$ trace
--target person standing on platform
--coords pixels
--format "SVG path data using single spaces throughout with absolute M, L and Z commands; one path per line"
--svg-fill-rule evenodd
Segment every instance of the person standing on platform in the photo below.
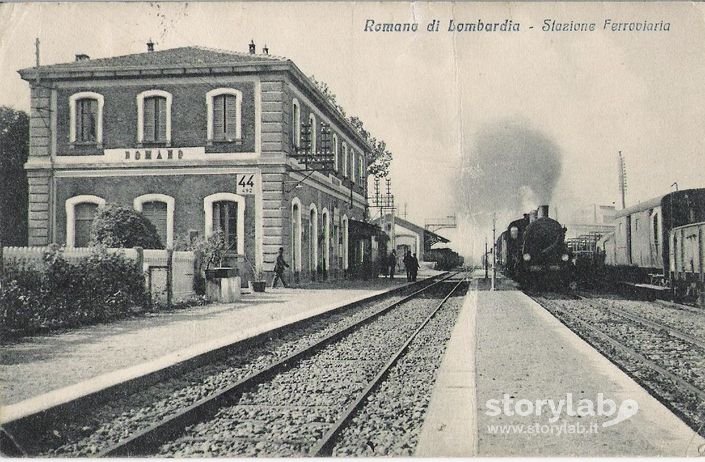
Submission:
M 283 247 L 279 247 L 279 253 L 277 257 L 274 270 L 275 274 L 275 279 L 274 277 L 272 288 L 275 288 L 279 279 L 281 281 L 283 286 L 286 288 L 288 287 L 283 277 L 283 274 L 286 268 L 290 267 L 285 261 L 283 255 L 283 251 L 284 251 Z
M 407 252 L 404 257 L 403 262 L 405 267 L 407 279 L 407 282 L 411 282 L 411 272 L 412 260 L 411 251 L 407 251 Z
M 388 264 L 389 270 L 389 275 L 391 279 L 394 279 L 394 276 L 397 262 L 396 259 L 396 254 L 394 250 L 392 250 L 389 256 Z
M 420 266 L 415 253 L 411 258 L 411 282 L 415 282 L 417 278 L 418 269 L 421 267 Z

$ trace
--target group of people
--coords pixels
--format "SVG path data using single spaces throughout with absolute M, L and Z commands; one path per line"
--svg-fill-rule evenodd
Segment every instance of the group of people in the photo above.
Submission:
M 412 254 L 411 250 L 407 252 L 403 259 L 403 263 L 406 271 L 407 281 L 411 282 L 417 279 L 418 270 L 420 267 L 416 254 Z M 395 274 L 397 263 L 397 257 L 396 253 L 393 249 L 387 258 L 387 262 L 382 264 L 382 272 L 385 277 L 389 277 L 393 279 Z

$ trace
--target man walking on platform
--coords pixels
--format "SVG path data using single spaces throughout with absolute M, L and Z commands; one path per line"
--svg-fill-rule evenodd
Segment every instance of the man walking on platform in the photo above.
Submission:
M 279 247 L 279 253 L 277 257 L 274 270 L 275 274 L 275 279 L 274 277 L 272 288 L 275 288 L 278 280 L 281 280 L 283 286 L 286 288 L 288 287 L 283 277 L 283 274 L 286 268 L 290 267 L 285 261 L 283 255 L 283 247 Z
M 411 282 L 411 270 L 412 262 L 411 251 L 407 251 L 407 252 L 404 257 L 403 262 L 405 267 L 407 279 L 407 282 Z
M 420 266 L 415 253 L 411 258 L 411 267 L 410 271 L 411 281 L 415 282 L 417 278 L 418 269 L 421 267 Z
M 392 250 L 389 256 L 388 264 L 389 268 L 389 274 L 391 279 L 394 279 L 394 276 L 397 262 L 396 259 L 396 254 L 394 250 Z

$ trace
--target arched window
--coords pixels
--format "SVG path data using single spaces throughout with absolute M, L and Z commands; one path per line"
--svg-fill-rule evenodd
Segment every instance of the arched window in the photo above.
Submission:
M 245 198 L 236 194 L 230 193 L 215 193 L 204 198 L 205 235 L 210 236 L 216 231 L 221 231 L 224 235 L 226 244 L 230 250 L 234 250 L 239 254 L 244 254 L 244 240 L 245 234 L 244 230 Z
M 301 117 L 300 106 L 298 100 L 294 98 L 292 105 L 292 143 L 294 147 L 300 147 L 301 133 Z
M 314 154 L 317 152 L 317 128 L 316 117 L 312 112 L 309 116 L 310 132 L 311 149 L 311 153 Z
M 88 245 L 90 241 L 90 232 L 97 208 L 105 204 L 105 200 L 97 196 L 89 195 L 79 195 L 66 200 L 65 204 L 66 218 L 66 243 L 67 247 L 84 247 Z
M 152 143 L 165 144 L 169 145 L 171 142 L 171 117 L 172 95 L 166 91 L 158 90 L 148 90 L 137 95 L 138 121 L 138 143 Z
M 173 247 L 174 221 L 174 215 L 175 201 L 173 197 L 162 194 L 145 194 L 134 199 L 133 204 L 134 209 L 143 213 L 157 229 L 161 242 L 168 248 Z
M 336 172 L 339 170 L 339 151 L 338 138 L 337 134 L 334 133 L 332 137 L 334 161 L 333 167 Z
M 69 99 L 70 107 L 70 143 L 94 143 L 100 145 L 103 139 L 102 128 L 104 99 L 103 95 L 92 92 L 81 92 L 71 95 Z
M 317 271 L 318 261 L 318 213 L 316 205 L 312 203 L 309 208 L 309 267 L 311 271 L 315 273 Z
M 296 271 L 301 271 L 302 267 L 301 262 L 301 237 L 302 233 L 301 220 L 301 201 L 297 198 L 292 198 L 291 213 L 292 226 L 291 230 L 292 260 L 292 268 Z
M 349 237 L 348 230 L 348 218 L 345 214 L 342 219 L 342 234 L 343 240 L 341 253 L 343 262 L 343 269 L 346 270 L 348 269 L 348 246 L 349 240 L 348 242 Z
M 216 141 L 231 141 L 241 139 L 241 123 L 242 93 L 238 90 L 230 88 L 217 88 L 206 93 L 207 111 L 207 138 L 209 142 Z
M 343 163 L 342 168 L 343 176 L 346 177 L 348 176 L 348 149 L 347 145 L 344 141 L 343 143 L 342 150 L 343 151 L 342 162 Z

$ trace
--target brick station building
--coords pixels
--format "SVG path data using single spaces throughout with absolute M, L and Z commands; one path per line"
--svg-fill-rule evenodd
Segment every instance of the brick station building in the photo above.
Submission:
M 371 147 L 292 61 L 264 53 L 256 55 L 253 43 L 248 54 L 200 47 L 188 47 L 157 51 L 148 43 L 148 52 L 102 59 L 77 54 L 75 62 L 24 69 L 18 72 L 31 86 L 30 153 L 26 168 L 29 179 L 29 245 L 39 246 L 54 243 L 78 247 L 88 244 L 90 225 L 99 204 L 114 203 L 140 210 L 155 224 L 165 245 L 170 248 L 179 236 L 207 236 L 222 229 L 243 277 L 248 277 L 251 266 L 271 273 L 280 246 L 296 277 L 304 280 L 325 275 L 340 278 L 351 265 L 349 248 L 357 249 L 348 231 L 352 221 L 363 222 L 366 205 L 366 157 Z M 329 170 L 306 170 L 302 154 L 324 152 L 331 161 Z

